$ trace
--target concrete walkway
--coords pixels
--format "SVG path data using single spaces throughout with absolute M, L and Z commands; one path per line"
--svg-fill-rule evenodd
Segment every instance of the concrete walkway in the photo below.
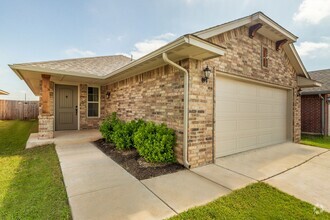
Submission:
M 51 144 L 60 145 L 75 144 L 91 142 L 95 141 L 102 138 L 102 136 L 99 130 L 95 129 L 89 129 L 87 130 L 77 130 L 59 131 L 55 131 L 54 134 L 54 138 L 50 139 L 38 139 L 38 133 L 31 133 L 28 140 L 27 139 L 26 148 L 32 148 L 38 146 L 46 145 Z
M 279 189 L 300 199 L 306 201 L 315 205 L 322 206 L 326 211 L 330 212 L 330 152 L 328 151 L 323 153 L 318 156 L 314 157 L 308 161 L 280 175 L 275 176 L 265 181 L 267 183 L 274 186 Z
M 139 181 L 128 173 L 121 167 L 104 154 L 91 143 L 85 143 L 77 145 L 59 145 L 55 147 L 58 154 L 71 209 L 72 213 L 73 219 L 163 219 L 177 214 L 151 192 Z
M 107 156 L 91 143 L 83 143 L 85 144 L 65 145 L 57 145 L 56 149 L 59 159 L 62 171 L 72 213 L 74 219 L 164 219 L 195 206 L 202 205 L 215 199 L 231 192 L 230 189 L 188 170 L 184 170 L 176 173 L 161 176 L 141 181 L 138 180 Z
M 279 189 L 300 199 L 315 205 L 321 205 L 325 210 L 330 211 L 330 154 L 329 150 L 321 148 L 297 144 L 291 143 L 276 145 L 245 152 L 217 159 L 215 165 L 212 165 L 226 170 L 256 181 L 263 181 Z M 223 181 L 216 173 L 216 167 L 211 170 L 205 171 L 201 174 L 206 177 L 222 183 Z M 243 181 L 237 188 L 244 186 L 247 183 Z M 238 181 L 233 181 L 238 184 Z M 234 176 L 230 175 L 232 179 Z M 228 180 L 228 176 L 225 178 Z
M 131 175 L 91 143 L 69 144 L 56 146 L 72 213 L 74 219 L 164 219 L 193 207 L 205 204 L 215 199 L 228 194 L 233 190 L 242 188 L 249 184 L 260 181 L 264 181 L 296 197 L 314 204 L 321 204 L 326 210 L 330 211 L 330 171 L 330 152 L 324 149 L 289 143 L 246 152 L 239 154 L 217 159 L 216 163 L 190 170 L 185 170 L 174 173 L 140 181 Z

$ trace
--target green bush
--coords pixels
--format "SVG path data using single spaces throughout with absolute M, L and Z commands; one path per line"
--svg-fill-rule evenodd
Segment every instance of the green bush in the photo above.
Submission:
M 170 129 L 164 124 L 158 125 L 152 122 L 148 122 L 148 123 L 141 125 L 137 132 L 135 132 L 134 137 L 134 144 L 140 156 L 142 156 L 146 161 L 151 162 L 176 162 L 175 158 L 173 148 L 175 144 L 175 135 L 174 130 Z
M 99 129 L 103 137 L 108 142 L 112 142 L 112 135 L 114 131 L 114 129 L 119 122 L 120 124 L 120 120 L 118 118 L 116 113 L 115 112 L 105 118 L 101 124 Z
M 111 138 L 117 149 L 123 150 L 133 148 L 134 146 L 134 140 L 133 142 L 134 133 L 138 130 L 140 126 L 145 124 L 144 120 L 139 119 L 141 120 L 133 120 L 129 122 L 126 123 L 121 121 L 122 122 L 117 123 L 114 128 L 114 132 L 112 133 Z

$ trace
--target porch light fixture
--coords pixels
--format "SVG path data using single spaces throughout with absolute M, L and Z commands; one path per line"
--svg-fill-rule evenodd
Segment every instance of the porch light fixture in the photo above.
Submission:
M 207 83 L 209 78 L 211 74 L 212 73 L 210 68 L 207 66 L 204 70 L 203 68 L 204 77 L 202 77 L 202 81 L 203 83 L 206 82 Z
M 107 99 L 109 99 L 111 94 L 109 91 L 107 91 L 106 96 Z

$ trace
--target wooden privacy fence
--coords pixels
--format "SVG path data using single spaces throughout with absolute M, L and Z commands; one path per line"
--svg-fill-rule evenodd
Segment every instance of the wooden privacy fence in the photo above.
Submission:
M 23 120 L 36 119 L 38 118 L 39 110 L 39 102 L 37 101 L 26 101 L 4 100 L 0 100 L 0 120 Z

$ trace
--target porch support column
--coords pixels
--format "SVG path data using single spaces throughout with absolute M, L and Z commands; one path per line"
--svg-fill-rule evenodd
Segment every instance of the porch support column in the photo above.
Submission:
M 40 89 L 40 110 L 38 120 L 39 118 L 39 127 L 38 138 L 41 139 L 52 139 L 54 136 L 54 117 L 51 105 L 53 98 L 52 90 L 53 90 L 50 79 L 50 75 L 48 75 L 42 74 L 41 78 Z
M 45 115 L 50 114 L 50 103 L 49 105 L 50 99 L 49 91 L 50 89 L 50 76 L 48 75 L 44 75 L 43 73 L 42 78 L 42 97 L 41 95 L 42 103 L 42 114 Z

